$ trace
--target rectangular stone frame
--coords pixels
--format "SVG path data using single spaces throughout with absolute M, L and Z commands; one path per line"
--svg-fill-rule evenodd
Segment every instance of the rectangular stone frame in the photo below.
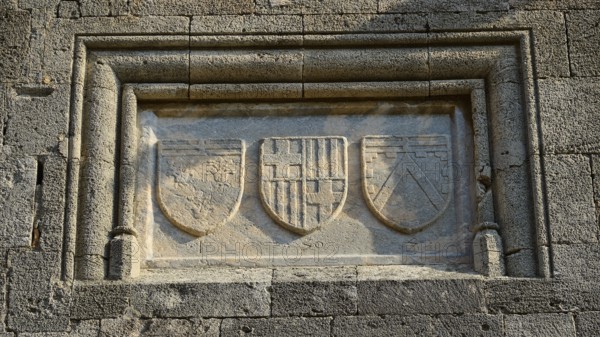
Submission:
M 521 277 L 550 276 L 549 245 L 543 187 L 542 163 L 540 158 L 539 127 L 531 58 L 531 32 L 525 31 L 410 34 L 200 36 L 78 36 L 76 41 L 70 128 L 70 149 L 68 197 L 63 266 L 65 279 L 102 280 L 108 276 L 109 243 L 115 236 L 136 237 L 132 222 L 135 174 L 136 100 L 271 99 L 334 98 L 363 97 L 368 98 L 429 97 L 449 95 L 463 95 L 471 101 L 475 142 L 475 175 L 481 186 L 477 215 L 478 221 L 498 222 L 503 241 L 508 275 Z M 126 254 L 117 258 L 125 265 L 136 259 Z

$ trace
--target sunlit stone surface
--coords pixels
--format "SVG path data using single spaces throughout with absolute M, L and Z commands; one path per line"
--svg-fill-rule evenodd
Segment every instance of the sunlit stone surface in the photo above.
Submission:
M 140 234 L 142 267 L 176 267 L 206 265 L 251 266 L 409 264 L 471 264 L 471 231 L 474 202 L 472 198 L 472 162 L 473 150 L 471 126 L 460 102 L 444 101 L 431 102 L 366 101 L 360 102 L 176 104 L 139 106 L 139 166 L 137 187 L 135 225 Z M 214 166 L 222 162 L 231 162 L 229 166 Z M 236 204 L 238 194 L 242 197 L 238 208 Z M 165 155 L 165 146 L 172 150 Z

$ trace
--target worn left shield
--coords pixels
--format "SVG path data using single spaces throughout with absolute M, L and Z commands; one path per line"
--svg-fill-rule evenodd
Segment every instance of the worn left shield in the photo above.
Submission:
M 238 139 L 207 139 L 203 140 L 161 140 L 158 145 L 157 186 L 157 197 L 159 206 L 165 215 L 175 226 L 188 233 L 195 236 L 203 236 L 229 220 L 238 210 L 243 192 L 244 180 L 244 155 L 245 149 L 243 141 Z

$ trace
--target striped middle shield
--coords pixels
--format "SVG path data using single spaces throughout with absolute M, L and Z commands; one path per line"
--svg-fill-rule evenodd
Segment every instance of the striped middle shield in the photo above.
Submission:
M 263 140 L 260 150 L 260 193 L 263 204 L 270 216 L 282 226 L 301 235 L 307 234 L 321 227 L 334 218 L 340 213 L 346 198 L 348 187 L 347 162 L 347 140 L 343 137 L 285 137 L 283 138 L 267 138 Z

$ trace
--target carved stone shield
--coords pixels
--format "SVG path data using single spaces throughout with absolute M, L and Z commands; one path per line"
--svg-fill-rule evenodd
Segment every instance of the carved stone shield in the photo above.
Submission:
M 159 206 L 165 215 L 175 226 L 188 233 L 195 236 L 203 236 L 229 220 L 238 210 L 243 192 L 244 178 L 244 156 L 245 148 L 242 140 L 232 139 L 205 139 L 203 140 L 163 140 L 158 143 L 157 188 L 157 198 Z
M 451 151 L 448 137 L 444 135 L 424 135 L 422 136 L 368 136 L 363 138 L 362 147 L 362 171 L 363 191 L 369 207 L 376 216 L 384 223 L 394 229 L 408 234 L 420 231 L 440 217 L 448 206 L 451 199 L 452 187 Z
M 285 228 L 303 235 L 314 231 L 333 219 L 340 213 L 346 198 L 348 186 L 347 169 L 347 140 L 343 137 L 308 137 L 302 138 L 288 137 L 286 138 L 268 138 L 263 140 L 260 151 L 260 193 L 263 204 L 270 216 Z

